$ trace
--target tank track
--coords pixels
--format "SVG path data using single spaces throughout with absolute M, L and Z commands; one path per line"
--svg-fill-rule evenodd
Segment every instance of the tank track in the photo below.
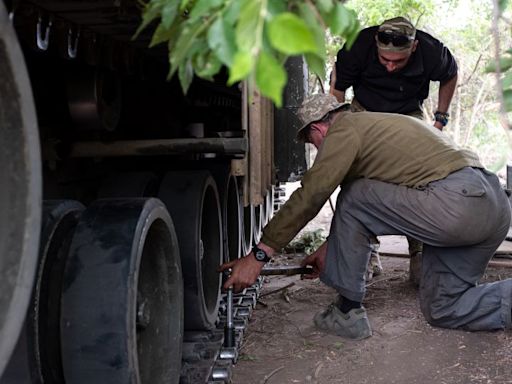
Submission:
M 250 319 L 257 302 L 263 282 L 261 276 L 254 285 L 233 296 L 233 319 L 235 331 L 235 346 L 231 348 L 224 347 L 224 330 L 227 319 L 227 294 L 222 294 L 218 321 L 214 330 L 198 332 L 187 331 L 184 333 L 182 363 L 180 379 L 180 384 L 196 384 L 200 383 L 211 384 L 223 384 L 231 382 L 232 368 L 237 362 L 245 333 Z

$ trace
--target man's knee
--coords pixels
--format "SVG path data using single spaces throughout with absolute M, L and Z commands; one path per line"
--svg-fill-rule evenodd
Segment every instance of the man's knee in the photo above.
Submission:
M 427 322 L 431 325 L 446 328 L 455 328 L 449 324 L 453 323 L 453 307 L 464 290 L 455 289 L 455 285 L 452 290 L 447 287 L 445 279 L 436 274 L 427 273 L 423 273 L 421 279 L 419 293 L 421 310 Z
M 449 307 L 446 303 L 443 304 L 437 301 L 426 301 L 421 303 L 421 310 L 426 320 L 430 325 L 438 327 L 447 328 L 455 328 L 454 326 L 450 326 L 451 322 L 450 312 Z

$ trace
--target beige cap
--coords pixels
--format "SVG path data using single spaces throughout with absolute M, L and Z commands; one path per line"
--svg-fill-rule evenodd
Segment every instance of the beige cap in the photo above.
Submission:
M 305 99 L 297 111 L 297 116 L 301 123 L 301 125 L 297 132 L 297 139 L 302 140 L 303 138 L 303 130 L 311 123 L 320 120 L 330 112 L 338 109 L 342 106 L 332 94 L 314 94 Z

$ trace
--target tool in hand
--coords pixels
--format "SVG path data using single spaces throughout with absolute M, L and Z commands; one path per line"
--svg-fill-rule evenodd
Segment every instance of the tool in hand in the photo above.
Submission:
M 228 348 L 235 347 L 235 330 L 233 318 L 233 288 L 231 285 L 227 290 L 227 295 L 226 299 L 227 303 L 226 316 L 226 323 L 224 329 L 224 347 Z M 230 276 L 231 270 L 225 272 L 226 278 Z
M 279 266 L 265 266 L 262 270 L 260 274 L 264 276 L 277 275 L 282 275 L 286 276 L 299 275 L 297 274 L 304 275 L 311 274 L 314 272 L 312 267 L 308 266 L 303 267 L 298 265 L 281 265 Z

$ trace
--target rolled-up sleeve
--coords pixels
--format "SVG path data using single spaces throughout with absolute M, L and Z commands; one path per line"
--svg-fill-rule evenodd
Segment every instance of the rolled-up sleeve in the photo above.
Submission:
M 453 78 L 457 73 L 458 69 L 457 64 L 455 58 L 447 47 L 446 47 L 440 42 L 438 42 L 437 52 L 437 56 L 439 57 L 437 65 L 434 66 L 434 70 L 431 74 L 430 80 L 444 82 Z
M 375 34 L 378 27 L 374 26 L 361 30 L 350 49 L 347 48 L 346 43 L 338 53 L 335 68 L 336 66 L 336 75 L 335 90 L 344 91 L 351 86 L 357 85 L 359 83 L 362 71 L 367 67 L 369 58 L 376 49 L 375 42 Z
M 360 75 L 361 69 L 357 59 L 353 51 L 347 51 L 345 46 L 337 53 L 336 70 L 336 76 L 335 89 L 340 91 L 344 91 L 351 86 L 357 83 Z

